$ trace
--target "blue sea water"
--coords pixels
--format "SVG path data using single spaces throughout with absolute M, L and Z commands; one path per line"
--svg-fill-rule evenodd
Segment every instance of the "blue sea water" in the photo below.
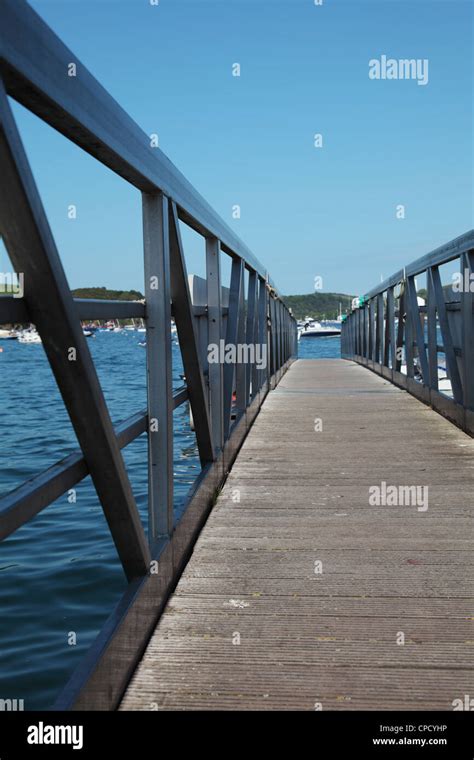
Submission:
M 76 486 L 76 502 L 70 504 L 67 493 L 0 544 L 0 699 L 23 699 L 25 709 L 47 709 L 89 647 L 126 587 L 126 582 L 92 482 L 87 478 Z M 76 438 L 41 345 L 20 344 L 16 341 L 0 341 L 0 391 L 1 405 L 0 428 L 0 497 L 78 448 Z M 89 343 L 112 419 L 115 424 L 146 407 L 145 351 L 138 343 L 144 337 L 138 333 L 125 331 L 120 333 L 98 333 Z M 188 405 L 184 404 L 174 412 L 175 516 L 180 515 L 187 491 L 200 470 L 194 432 L 190 430 Z M 147 522 L 146 494 L 147 490 L 146 436 L 142 435 L 122 451 L 145 530 Z M 340 341 L 338 337 L 305 338 L 299 342 L 299 357 L 304 358 L 340 358 Z M 179 387 L 183 370 L 178 346 L 173 342 L 173 385 Z

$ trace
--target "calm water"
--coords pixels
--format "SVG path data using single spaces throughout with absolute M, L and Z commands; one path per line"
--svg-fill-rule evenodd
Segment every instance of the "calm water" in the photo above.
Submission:
M 92 642 L 125 588 L 125 579 L 91 481 L 87 478 L 76 486 L 76 503 L 69 503 L 67 494 L 60 498 L 0 545 L 0 699 L 13 698 L 25 700 L 25 709 L 40 709 L 49 707 L 72 671 Z M 77 448 L 76 439 L 41 345 L 26 345 L 13 341 L 0 341 L 0 390 L 2 402 L 1 422 L 0 497 Z M 144 334 L 123 332 L 119 333 L 99 333 L 89 343 L 113 421 L 117 422 L 146 407 L 145 350 L 138 345 Z M 189 430 L 189 411 L 186 403 L 175 411 L 174 471 L 175 475 L 175 515 L 179 516 L 188 488 L 200 470 L 194 434 Z M 122 451 L 145 529 L 146 525 L 146 438 L 144 434 Z M 338 337 L 301 339 L 299 349 L 300 358 L 340 358 L 340 341 Z M 173 380 L 175 388 L 183 384 L 179 376 L 183 372 L 178 347 L 173 343 Z

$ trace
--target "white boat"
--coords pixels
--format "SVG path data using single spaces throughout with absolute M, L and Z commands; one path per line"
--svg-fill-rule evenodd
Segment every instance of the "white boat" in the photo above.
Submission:
M 0 329 L 0 339 L 3 340 L 13 340 L 18 338 L 18 334 L 15 330 L 10 330 Z
M 28 329 L 30 330 L 25 330 L 21 332 L 18 336 L 18 342 L 25 344 L 41 344 L 42 340 L 40 336 L 35 329 Z
M 341 328 L 339 325 L 329 324 L 323 324 L 315 320 L 311 320 L 306 323 L 300 334 L 300 337 L 312 337 L 333 336 L 341 335 Z

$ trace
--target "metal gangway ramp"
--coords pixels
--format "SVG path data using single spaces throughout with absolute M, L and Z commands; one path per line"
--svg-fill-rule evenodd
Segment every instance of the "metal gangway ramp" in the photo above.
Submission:
M 0 232 L 14 271 L 25 276 L 24 298 L 0 297 L 0 324 L 35 324 L 78 442 L 78 449 L 0 498 L 0 541 L 9 536 L 90 475 L 123 573 L 124 594 L 54 704 L 55 709 L 95 710 L 132 709 L 454 709 L 473 693 L 472 510 L 474 407 L 474 294 L 468 287 L 455 292 L 442 282 L 440 266 L 456 265 L 464 283 L 474 279 L 474 231 L 470 231 L 412 262 L 363 296 L 342 324 L 340 360 L 298 361 L 297 323 L 267 269 L 179 171 L 24 0 L 0 0 Z M 12 98 L 136 189 L 142 207 L 145 302 L 74 299 L 11 106 Z M 147 406 L 114 425 L 80 321 L 142 319 L 146 326 Z M 173 412 L 189 403 L 200 467 L 178 518 L 174 510 Z M 146 436 L 147 515 L 140 514 L 121 450 L 140 436 Z M 189 276 L 181 232 L 184 224 L 201 236 L 205 278 Z M 174 318 L 184 372 L 183 387 L 173 387 L 170 330 Z M 230 362 L 210 362 L 208 348 L 222 345 L 253 349 Z M 421 299 L 416 277 L 426 277 L 426 298 Z M 221 260 L 229 264 L 229 281 L 223 282 Z M 78 76 L 67 76 L 71 62 Z
M 121 703 L 121 709 L 162 709 L 447 710 L 472 690 L 473 667 L 472 564 L 472 485 L 474 474 L 474 442 L 469 436 L 407 393 L 355 363 L 338 360 L 298 360 L 266 400 L 242 448 L 184 572 L 149 643 Z M 428 504 L 370 505 L 369 488 L 384 481 L 388 484 L 424 484 L 428 489 Z

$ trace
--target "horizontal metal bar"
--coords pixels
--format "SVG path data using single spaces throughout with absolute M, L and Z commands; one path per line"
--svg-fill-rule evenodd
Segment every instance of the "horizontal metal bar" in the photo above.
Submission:
M 201 234 L 218 238 L 227 252 L 239 256 L 264 278 L 268 272 L 250 250 L 195 189 L 159 148 L 150 146 L 150 139 L 99 83 L 30 6 L 23 0 L 2 0 L 0 7 L 0 68 L 8 94 L 140 190 L 148 193 L 160 190 L 178 204 L 178 217 Z M 71 62 L 76 64 L 76 77 L 66 76 Z
M 81 321 L 92 320 L 131 319 L 146 319 L 146 304 L 142 302 L 93 299 L 79 299 L 74 299 L 77 309 L 78 317 Z M 0 296 L 0 325 L 9 324 L 23 324 L 31 322 L 26 303 L 23 299 L 7 296 Z M 207 306 L 193 306 L 193 312 L 195 317 L 207 316 Z M 228 312 L 228 307 L 222 307 L 222 315 L 226 316 Z
M 89 471 L 81 452 L 76 452 L 24 483 L 18 488 L 0 499 L 0 540 L 9 535 L 81 480 L 88 475 Z M 134 415 L 118 425 L 115 430 L 120 448 L 124 447 L 146 430 L 147 413 L 142 412 Z
M 195 317 L 206 317 L 208 313 L 208 309 L 207 306 L 193 306 L 193 313 Z M 228 307 L 221 307 L 221 314 L 225 317 L 228 313 Z M 172 309 L 172 316 L 173 314 L 173 307 Z
M 145 318 L 146 314 L 146 307 L 144 303 L 133 301 L 107 300 L 97 299 L 80 299 L 76 298 L 74 299 L 80 320 L 86 320 L 95 319 L 99 320 L 118 319 Z
M 24 483 L 20 487 L 0 498 L 0 540 L 4 539 L 87 476 L 89 471 L 81 452 L 75 452 Z M 120 449 L 124 448 L 147 430 L 147 411 L 142 411 L 133 415 L 117 425 L 115 431 Z M 187 388 L 183 387 L 174 392 L 173 399 L 175 409 L 186 401 L 188 397 Z
M 188 400 L 188 391 L 186 386 L 184 386 L 179 389 L 173 394 L 174 408 L 175 409 L 181 405 Z
M 132 301 L 128 301 L 93 299 L 75 299 L 74 300 L 79 320 L 89 320 L 94 319 L 101 320 L 116 319 L 145 318 L 146 314 L 146 308 L 144 303 Z M 25 300 L 11 296 L 2 296 L 0 300 L 0 324 L 10 324 L 27 323 L 32 321 Z

